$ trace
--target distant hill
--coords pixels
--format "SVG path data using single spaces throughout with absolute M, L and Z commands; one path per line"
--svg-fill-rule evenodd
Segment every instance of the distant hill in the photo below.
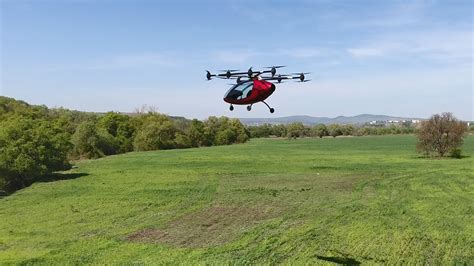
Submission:
M 324 117 L 315 117 L 303 115 L 299 116 L 293 116 L 274 118 L 240 118 L 240 121 L 244 124 L 248 125 L 273 124 L 287 124 L 297 122 L 301 122 L 306 125 L 323 124 L 362 124 L 373 121 L 403 120 L 407 120 L 420 119 L 418 118 L 412 118 L 391 116 L 383 115 L 361 114 L 362 115 L 350 116 L 339 116 L 334 118 Z

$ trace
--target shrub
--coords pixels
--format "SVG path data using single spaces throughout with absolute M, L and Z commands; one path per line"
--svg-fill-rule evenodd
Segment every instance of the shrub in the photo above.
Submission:
M 74 155 L 80 158 L 98 158 L 107 155 L 115 154 L 118 148 L 118 145 L 115 141 L 112 135 L 108 133 L 105 129 L 98 129 L 95 122 L 91 120 L 80 123 L 72 137 L 72 142 L 74 145 Z
M 147 151 L 154 150 L 169 149 L 174 148 L 174 141 L 176 130 L 172 122 L 168 119 L 169 120 L 157 121 L 151 121 L 143 125 L 138 131 L 133 142 L 134 150 L 139 151 Z
M 330 136 L 334 137 L 334 138 L 343 134 L 342 130 L 340 125 L 336 124 L 332 124 L 328 126 L 328 131 Z
M 70 166 L 67 159 L 68 152 L 73 148 L 69 140 L 69 135 L 51 123 L 45 120 L 36 120 L 24 117 L 13 117 L 0 123 L 0 184 L 5 190 L 10 191 L 25 187 L 42 177 L 56 171 L 68 169 Z
M 295 139 L 299 137 L 304 137 L 305 135 L 306 128 L 305 127 L 302 123 L 298 122 L 300 123 L 292 123 L 287 126 L 287 136 L 290 140 L 291 138 Z
M 187 148 L 192 147 L 192 144 L 190 138 L 186 135 L 180 132 L 176 133 L 176 134 L 174 142 L 175 142 L 175 147 L 178 148 L 182 149 L 183 148 Z
M 227 128 L 218 132 L 215 139 L 215 144 L 218 145 L 227 145 L 231 144 L 235 141 L 236 137 L 236 133 L 230 129 Z
M 452 150 L 450 153 L 450 157 L 458 159 L 462 158 L 462 153 L 461 149 L 457 149 L 459 148 Z
M 205 128 L 204 123 L 196 119 L 193 119 L 189 127 L 187 134 L 190 141 L 191 148 L 192 147 L 197 147 L 202 146 L 206 143 L 205 136 Z
M 100 118 L 98 122 L 98 126 L 106 131 L 113 138 L 112 142 L 116 143 L 116 150 L 112 153 L 123 153 L 128 152 L 133 150 L 133 138 L 135 131 L 134 127 L 129 116 L 114 112 L 109 112 Z
M 329 134 L 327 127 L 323 124 L 319 124 L 313 127 L 312 128 L 312 135 L 313 137 L 317 137 L 321 138 L 325 136 L 328 136 Z
M 272 135 L 276 136 L 277 137 L 282 137 L 287 136 L 287 130 L 286 126 L 282 124 L 280 124 L 272 126 Z

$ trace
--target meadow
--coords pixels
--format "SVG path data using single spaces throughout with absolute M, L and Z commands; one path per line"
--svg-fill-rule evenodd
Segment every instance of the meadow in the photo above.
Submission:
M 99 263 L 103 264 L 126 263 L 207 263 L 211 264 L 234 263 L 297 263 L 316 264 L 335 263 L 352 264 L 365 263 L 474 264 L 474 136 L 467 137 L 463 147 L 464 159 L 438 159 L 422 157 L 415 150 L 416 138 L 411 135 L 400 136 L 378 136 L 288 140 L 284 139 L 253 139 L 245 144 L 176 150 L 136 152 L 77 162 L 74 169 L 54 176 L 54 180 L 45 180 L 0 199 L 0 264 L 16 263 L 65 264 Z

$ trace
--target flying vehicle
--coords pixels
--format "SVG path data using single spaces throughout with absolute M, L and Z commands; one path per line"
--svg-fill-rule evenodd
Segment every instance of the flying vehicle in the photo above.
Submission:
M 288 74 L 277 74 L 277 69 L 285 67 L 278 65 L 277 66 L 265 67 L 266 70 L 256 71 L 255 72 L 251 66 L 246 72 L 240 72 L 234 69 L 222 70 L 217 74 L 212 74 L 210 71 L 206 70 L 206 76 L 207 80 L 212 80 L 213 78 L 224 79 L 236 79 L 236 83 L 228 90 L 224 96 L 223 100 L 230 104 L 229 110 L 234 111 L 234 105 L 247 105 L 247 110 L 251 112 L 253 104 L 261 102 L 265 104 L 269 109 L 270 113 L 274 113 L 275 109 L 270 106 L 264 101 L 273 94 L 276 88 L 275 84 L 271 82 L 281 83 L 285 80 L 295 80 L 301 82 L 309 82 L 305 75 L 310 74 L 309 72 L 305 72 Z

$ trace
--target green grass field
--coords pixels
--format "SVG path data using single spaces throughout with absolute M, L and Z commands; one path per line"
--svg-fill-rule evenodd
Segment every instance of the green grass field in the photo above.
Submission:
M 432 159 L 420 157 L 415 151 L 415 136 L 381 136 L 290 140 L 264 139 L 253 140 L 246 144 L 194 149 L 131 153 L 78 163 L 76 168 L 61 177 L 68 180 L 37 183 L 0 200 L 0 264 L 13 263 L 75 264 L 80 263 L 289 263 L 423 263 L 436 264 L 457 263 L 474 264 L 474 136 L 467 137 L 463 150 L 466 157 L 462 159 Z

